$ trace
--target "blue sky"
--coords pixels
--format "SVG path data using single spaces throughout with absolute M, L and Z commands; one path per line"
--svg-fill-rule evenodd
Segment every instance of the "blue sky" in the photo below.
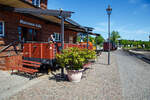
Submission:
M 107 28 L 107 23 L 108 19 L 106 11 L 106 9 L 108 6 L 108 4 L 110 4 L 112 8 L 111 21 L 111 31 L 114 30 L 118 31 L 123 39 L 140 40 L 144 40 L 148 41 L 149 40 L 148 36 L 150 35 L 150 0 L 49 0 L 48 3 L 48 8 L 51 9 L 57 9 L 61 8 L 64 10 L 66 10 L 76 12 L 72 15 L 71 19 L 75 20 L 75 21 L 84 26 L 87 26 L 92 27 L 96 30 L 93 31 L 100 34 L 106 39 L 108 35 Z

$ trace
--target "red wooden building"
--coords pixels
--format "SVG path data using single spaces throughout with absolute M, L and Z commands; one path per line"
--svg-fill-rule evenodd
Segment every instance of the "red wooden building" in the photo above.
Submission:
M 26 9 L 23 11 L 21 13 L 11 9 L 20 8 L 31 8 L 35 10 L 45 9 L 46 11 L 47 4 L 47 0 L 38 0 L 41 1 L 41 5 L 40 6 L 36 6 L 32 4 L 32 1 L 37 1 L 35 0 L 0 0 L 0 40 L 5 42 L 7 44 L 15 40 L 21 39 L 20 40 L 24 39 L 26 41 L 39 41 L 46 42 L 51 33 L 56 35 L 56 40 L 58 41 L 60 40 L 61 26 L 61 20 L 59 17 L 53 16 L 43 15 L 45 14 L 38 15 L 36 12 L 35 15 L 33 11 L 33 13 L 29 13 L 29 10 L 27 13 L 23 13 Z M 64 23 L 65 27 L 64 31 L 65 35 L 64 41 L 67 43 L 75 43 L 76 41 L 76 34 L 78 33 L 77 29 L 77 28 L 75 29 L 76 26 L 69 22 L 70 21 L 65 21 Z M 85 31 L 82 29 L 78 30 L 81 31 Z
M 47 55 L 41 52 L 48 52 L 43 50 L 46 50 L 41 48 L 47 47 L 45 46 L 50 44 L 44 42 L 48 42 L 48 39 L 52 33 L 55 37 L 55 41 L 58 42 L 58 46 L 60 41 L 61 43 L 60 47 L 65 48 L 71 46 L 82 47 L 84 46 L 79 45 L 74 45 L 72 44 L 76 44 L 77 35 L 79 32 L 86 33 L 87 33 L 93 29 L 88 27 L 83 27 L 72 20 L 70 19 L 71 15 L 73 12 L 69 11 L 57 10 L 51 10 L 47 9 L 47 0 L 0 0 L 0 61 L 0 66 L 4 65 L 4 61 L 5 57 L 13 55 L 15 55 L 15 52 L 10 48 L 7 50 L 3 50 L 13 42 L 18 40 L 23 41 L 26 43 L 32 43 L 30 44 L 25 44 L 24 47 L 24 57 L 33 58 L 43 58 L 47 59 L 47 57 L 52 58 L 54 57 L 51 50 L 49 51 L 51 55 Z M 37 46 L 40 45 L 38 50 L 38 47 L 36 50 L 40 51 L 39 55 L 36 51 L 35 55 L 32 51 L 30 51 L 29 46 L 33 47 L 34 49 L 35 45 Z M 31 52 L 27 54 L 26 51 Z M 70 43 L 68 44 L 63 44 L 65 43 Z M 45 43 L 46 44 L 41 44 L 41 43 Z M 4 51 L 5 52 L 1 52 L 2 51 Z

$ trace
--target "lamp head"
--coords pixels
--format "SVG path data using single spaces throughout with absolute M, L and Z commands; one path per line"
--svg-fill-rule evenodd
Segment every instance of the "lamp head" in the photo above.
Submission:
M 110 15 L 112 11 L 112 9 L 109 4 L 108 7 L 106 10 L 108 15 Z

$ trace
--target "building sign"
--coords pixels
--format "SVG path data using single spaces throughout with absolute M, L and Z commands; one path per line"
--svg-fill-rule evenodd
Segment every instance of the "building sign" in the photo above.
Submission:
M 37 24 L 25 21 L 21 19 L 20 22 L 20 24 L 23 24 L 33 26 L 38 28 L 42 28 L 43 27 L 39 24 Z

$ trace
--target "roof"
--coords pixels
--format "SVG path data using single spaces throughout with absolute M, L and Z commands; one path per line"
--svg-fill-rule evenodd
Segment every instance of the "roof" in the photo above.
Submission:
M 24 0 L 0 0 L 0 4 L 2 5 L 6 5 L 7 6 L 12 7 L 14 8 L 14 12 L 25 13 L 27 13 L 33 16 L 44 19 L 45 20 L 55 23 L 60 25 L 61 24 L 61 20 L 60 16 L 67 17 L 65 20 L 64 25 L 67 28 L 75 31 L 82 32 L 92 31 L 94 29 L 90 27 L 86 27 L 82 26 L 76 22 L 69 18 L 70 16 L 71 18 L 71 14 L 75 12 L 67 11 L 62 11 L 61 13 L 61 10 L 56 10 L 44 9 L 40 9 L 40 8 L 33 5 Z
M 100 36 L 100 34 L 96 33 L 90 33 L 92 32 L 88 33 L 91 35 Z
M 31 4 L 24 0 L 0 0 L 0 4 L 13 7 L 18 8 L 39 8 Z

